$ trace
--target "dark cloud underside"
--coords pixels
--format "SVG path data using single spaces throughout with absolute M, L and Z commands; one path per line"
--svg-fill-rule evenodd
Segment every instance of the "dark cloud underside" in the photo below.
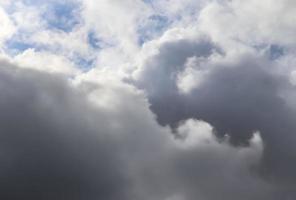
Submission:
M 0 75 L 0 150 L 1 154 L 0 181 L 0 199 L 54 199 L 58 200 L 77 199 L 104 199 L 108 200 L 125 199 L 124 188 L 127 186 L 125 176 L 121 171 L 120 162 L 116 155 L 116 149 L 106 134 L 101 133 L 100 127 L 94 124 L 92 118 L 98 120 L 96 114 L 83 98 L 70 89 L 61 78 L 32 71 L 26 71 L 18 69 L 5 69 L 1 66 Z
M 231 136 L 231 141 L 237 145 L 242 145 L 247 144 L 254 131 L 259 131 L 262 135 L 265 146 L 265 150 L 261 169 L 264 176 L 270 176 L 285 182 L 292 182 L 293 185 L 296 177 L 294 170 L 296 166 L 296 157 L 294 146 L 296 139 L 295 133 L 296 131 L 296 111 L 279 95 L 285 90 L 289 90 L 291 94 L 296 91 L 291 87 L 289 81 L 284 77 L 275 73 L 275 65 L 264 58 L 260 58 L 250 55 L 242 56 L 234 62 L 226 64 L 208 64 L 209 73 L 199 86 L 188 94 L 180 93 L 177 84 L 177 75 L 186 69 L 184 67 L 186 59 L 193 56 L 200 57 L 207 57 L 209 53 L 215 52 L 208 50 L 203 53 L 203 49 L 216 49 L 208 42 L 206 46 L 204 43 L 191 43 L 195 48 L 187 48 L 186 42 L 180 41 L 170 44 L 166 44 L 161 48 L 159 54 L 149 59 L 143 68 L 136 84 L 147 93 L 151 106 L 152 111 L 156 113 L 158 121 L 163 125 L 170 124 L 173 128 L 177 126 L 179 122 L 190 118 L 202 119 L 208 122 L 214 126 L 218 135 L 223 136 L 227 134 Z M 179 49 L 185 55 L 178 53 Z M 193 49 L 202 49 L 198 51 Z M 183 51 L 183 47 L 187 50 Z

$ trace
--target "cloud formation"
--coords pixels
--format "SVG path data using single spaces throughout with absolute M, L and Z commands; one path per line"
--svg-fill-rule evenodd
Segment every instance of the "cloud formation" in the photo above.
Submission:
M 292 199 L 296 197 L 296 166 L 295 141 L 296 121 L 295 86 L 296 81 L 294 27 L 295 2 L 288 0 L 279 2 L 274 0 L 252 1 L 165 0 L 125 1 L 114 0 L 97 3 L 86 0 L 48 1 L 22 0 L 12 1 L 0 1 L 0 24 L 3 30 L 0 35 L 0 193 L 0 199 L 91 200 L 99 199 L 108 200 L 238 200 L 265 200 Z
M 2 158 L 1 177 L 1 197 L 9 199 L 16 199 L 20 198 L 29 199 L 133 199 L 154 199 L 179 198 L 194 199 L 198 196 L 208 199 L 216 199 L 222 195 L 227 199 L 231 188 L 237 191 L 231 196 L 238 196 L 248 192 L 251 198 L 258 199 L 262 196 L 270 196 L 272 186 L 249 171 L 259 163 L 264 146 L 258 133 L 251 139 L 249 147 L 234 147 L 229 144 L 227 139 L 219 141 L 214 134 L 211 126 L 204 121 L 189 120 L 179 126 L 178 132 L 182 138 L 178 139 L 174 138 L 170 129 L 159 126 L 148 108 L 148 103 L 142 100 L 143 96 L 128 86 L 97 87 L 86 82 L 80 90 L 74 88 L 58 77 L 22 69 L 17 69 L 11 66 L 9 69 L 1 68 L 1 135 L 2 139 L 1 146 Z M 112 98 L 106 106 L 102 98 Z M 217 190 L 214 196 L 211 191 L 214 186 Z M 83 94 L 91 89 L 92 93 Z M 94 97 L 99 99 L 94 102 Z M 245 180 L 244 184 L 239 182 Z

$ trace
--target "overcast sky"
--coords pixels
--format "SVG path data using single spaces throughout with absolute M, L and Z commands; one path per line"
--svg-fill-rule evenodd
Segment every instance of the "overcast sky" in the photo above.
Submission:
M 0 199 L 9 200 L 280 200 L 292 200 L 296 197 L 296 1 L 290 0 L 80 0 L 0 0 Z

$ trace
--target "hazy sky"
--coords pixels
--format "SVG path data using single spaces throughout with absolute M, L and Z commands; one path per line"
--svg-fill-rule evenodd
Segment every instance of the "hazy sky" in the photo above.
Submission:
M 11 200 L 256 200 L 291 200 L 296 199 L 296 1 L 290 0 L 86 0 L 0 0 L 0 199 Z

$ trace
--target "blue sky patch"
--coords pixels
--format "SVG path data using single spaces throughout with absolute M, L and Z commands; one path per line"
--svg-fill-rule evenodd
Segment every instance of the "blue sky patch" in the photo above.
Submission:
M 271 60 L 275 60 L 284 55 L 284 48 L 278 45 L 273 45 L 275 44 L 271 45 L 270 45 L 268 53 L 269 53 L 269 57 Z
M 15 55 L 20 53 L 26 50 L 31 48 L 35 48 L 35 46 L 33 44 L 27 43 L 22 42 L 13 40 L 8 40 L 6 43 L 5 48 L 7 53 L 9 53 L 11 55 Z
M 98 37 L 97 37 L 95 32 L 93 31 L 92 31 L 88 33 L 88 42 L 91 47 L 95 49 L 101 49 L 102 47 L 101 41 L 102 42 Z
M 79 5 L 72 3 L 73 4 L 58 3 L 57 4 L 53 4 L 49 5 L 47 11 L 43 14 L 43 18 L 47 23 L 49 29 L 57 29 L 63 31 L 68 32 L 72 31 L 74 27 L 80 23 L 79 18 Z
M 5 44 L 4 48 L 6 52 L 10 55 L 16 55 L 21 53 L 27 50 L 28 49 L 34 49 L 38 51 L 43 50 L 45 50 L 49 48 L 43 45 L 30 42 L 23 39 L 22 40 L 21 36 L 19 32 L 18 34 L 16 34 L 11 38 L 6 41 Z
M 76 54 L 71 58 L 70 59 L 77 67 L 83 71 L 87 71 L 93 68 L 93 66 L 96 60 L 95 58 L 87 58 L 82 56 L 78 54 Z
M 112 47 L 115 46 L 114 42 L 110 41 L 108 41 L 101 39 L 95 31 L 89 31 L 87 39 L 87 41 L 90 46 L 91 47 L 96 50 L 100 50 L 106 48 Z
M 167 29 L 171 22 L 170 21 L 166 16 L 160 15 L 151 15 L 148 19 L 147 23 L 143 25 L 138 29 L 139 39 L 139 44 L 141 44 L 141 45 L 147 41 L 148 41 L 160 35 Z

